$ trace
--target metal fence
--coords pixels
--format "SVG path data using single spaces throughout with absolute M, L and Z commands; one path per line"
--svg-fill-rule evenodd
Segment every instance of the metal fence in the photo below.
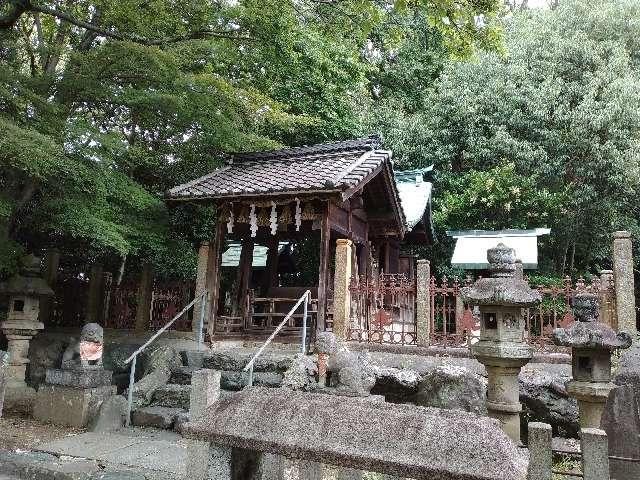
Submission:
M 407 345 L 417 345 L 416 324 L 416 279 L 409 279 L 403 274 L 381 274 L 368 280 L 365 276 L 352 277 L 349 288 L 351 299 L 351 324 L 348 330 L 348 340 L 362 342 Z
M 572 312 L 574 294 L 588 290 L 600 297 L 600 320 L 615 327 L 615 293 L 612 281 L 608 281 L 604 285 L 597 276 L 588 286 L 584 279 L 580 278 L 575 283 L 568 277 L 564 279 L 562 287 L 531 286 L 542 294 L 542 302 L 535 308 L 523 309 L 523 314 L 526 321 L 524 340 L 535 346 L 538 351 L 558 351 L 563 350 L 554 345 L 551 338 L 554 329 L 568 327 L 574 320 Z M 468 277 L 462 282 L 455 278 L 451 280 L 444 278 L 438 283 L 435 277 L 432 277 L 429 285 L 430 305 L 430 344 L 440 346 L 468 346 L 479 334 L 480 325 L 477 308 L 464 303 L 460 294 L 460 289 L 472 283 L 472 279 Z

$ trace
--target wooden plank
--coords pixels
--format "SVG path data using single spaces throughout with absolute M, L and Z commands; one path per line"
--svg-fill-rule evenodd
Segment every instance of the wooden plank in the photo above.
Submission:
M 218 309 L 218 305 L 220 282 L 222 246 L 225 229 L 225 223 L 219 222 L 216 228 L 213 241 L 211 245 L 208 260 L 206 279 L 206 288 L 209 293 L 208 318 L 209 319 L 208 330 L 210 337 L 213 338 L 215 331 L 215 326 Z
M 327 287 L 330 250 L 330 238 L 331 236 L 329 220 L 329 211 L 328 207 L 323 214 L 320 232 L 320 250 L 318 290 L 318 312 L 316 330 L 317 334 L 325 331 L 326 325 Z

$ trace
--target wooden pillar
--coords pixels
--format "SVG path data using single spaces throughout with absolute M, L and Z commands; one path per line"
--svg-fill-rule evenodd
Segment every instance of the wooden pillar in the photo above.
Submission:
M 242 243 L 241 251 L 238 268 L 236 297 L 234 300 L 233 311 L 234 311 L 233 315 L 238 315 L 244 318 L 246 314 L 246 302 L 252 271 L 253 258 L 254 242 L 251 240 L 243 240 Z
M 267 258 L 265 270 L 262 280 L 262 295 L 267 297 L 270 287 L 278 287 L 278 255 L 279 243 L 277 237 L 270 238 L 267 244 L 268 248 Z
M 225 223 L 219 222 L 216 227 L 213 242 L 210 247 L 207 264 L 206 283 L 206 288 L 210 295 L 210 301 L 208 305 L 208 314 L 204 321 L 209 323 L 207 329 L 211 338 L 215 331 L 215 324 L 218 311 L 218 307 L 220 283 L 220 269 Z
M 89 276 L 89 285 L 87 298 L 86 323 L 101 323 L 102 319 L 101 318 L 102 306 L 104 277 L 103 276 L 103 266 L 97 263 L 92 265 Z
M 198 251 L 197 267 L 195 291 L 195 296 L 198 297 L 206 290 L 206 278 L 210 246 L 208 242 L 202 242 Z M 199 338 L 199 334 L 198 330 L 199 326 L 199 322 L 203 305 L 203 301 L 198 301 L 194 306 L 192 325 L 192 330 L 196 338 Z
M 330 250 L 330 233 L 328 211 L 328 207 L 324 212 L 321 220 L 320 237 L 320 249 L 318 289 L 318 310 L 316 332 L 320 333 L 326 330 L 326 325 L 327 288 Z
M 150 263 L 146 262 L 143 266 L 138 291 L 138 296 L 135 327 L 136 331 L 143 331 L 149 328 L 151 317 L 151 308 L 153 289 L 153 269 Z
M 52 248 L 53 249 L 46 249 L 44 261 L 44 279 L 51 288 L 55 290 L 57 280 L 60 258 L 60 251 Z M 54 304 L 54 297 L 43 297 L 40 302 L 40 306 L 39 321 L 45 324 L 45 326 L 52 320 Z

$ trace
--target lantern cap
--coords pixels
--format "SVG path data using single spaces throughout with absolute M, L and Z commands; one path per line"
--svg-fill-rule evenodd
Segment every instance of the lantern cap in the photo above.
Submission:
M 54 295 L 54 292 L 40 275 L 40 259 L 31 253 L 30 255 L 21 258 L 20 273 L 10 278 L 7 282 L 0 284 L 0 293 L 11 295 L 21 295 L 45 297 Z
M 630 347 L 632 343 L 631 336 L 625 332 L 616 332 L 609 326 L 598 321 L 599 309 L 599 302 L 596 294 L 589 292 L 580 292 L 575 294 L 573 301 L 573 311 L 576 322 L 568 328 L 556 328 L 553 333 L 553 341 L 557 345 L 581 349 L 606 350 L 624 349 Z
M 538 305 L 541 301 L 541 294 L 536 290 L 531 289 L 524 280 L 515 275 L 516 269 L 516 259 L 515 250 L 499 242 L 497 246 L 487 250 L 487 258 L 492 276 L 488 278 L 482 278 L 476 281 L 472 286 L 463 288 L 461 292 L 464 302 L 473 305 L 495 305 L 528 307 Z

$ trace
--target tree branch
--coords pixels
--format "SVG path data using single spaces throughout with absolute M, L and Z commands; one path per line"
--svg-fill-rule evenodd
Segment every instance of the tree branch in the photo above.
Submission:
M 10 2 L 8 12 L 0 17 L 0 28 L 10 28 L 14 26 L 18 20 L 25 12 L 30 10 L 30 0 L 17 0 Z
M 50 15 L 76 26 L 96 33 L 100 36 L 111 38 L 122 41 L 129 41 L 140 44 L 150 46 L 167 44 L 196 39 L 202 39 L 211 37 L 235 40 L 253 40 L 252 37 L 241 35 L 234 31 L 201 30 L 183 36 L 179 36 L 155 39 L 148 39 L 134 35 L 128 35 L 104 29 L 93 23 L 89 23 L 78 19 L 67 13 L 59 10 L 37 5 L 33 5 L 29 4 L 26 10 Z
M 234 40 L 254 40 L 254 38 L 239 33 L 233 30 L 202 30 L 179 36 L 154 39 L 150 39 L 142 37 L 136 35 L 124 34 L 99 27 L 95 21 L 90 22 L 86 22 L 60 10 L 32 4 L 30 0 L 14 0 L 9 3 L 9 9 L 5 14 L 0 16 L 0 28 L 12 28 L 23 14 L 27 12 L 35 12 L 50 15 L 68 23 L 95 33 L 96 35 L 123 41 L 129 41 L 140 44 L 149 46 L 160 45 L 197 39 L 216 38 Z

